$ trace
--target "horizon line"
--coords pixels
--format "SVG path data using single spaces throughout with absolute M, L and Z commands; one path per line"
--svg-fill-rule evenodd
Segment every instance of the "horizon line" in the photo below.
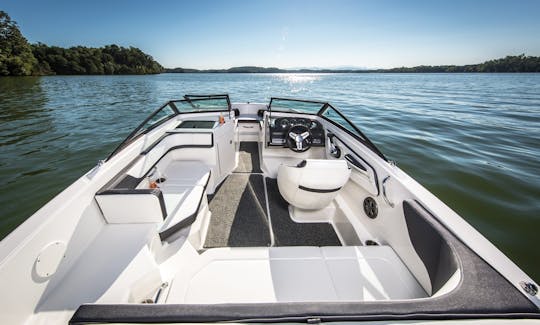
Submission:
M 483 64 L 487 62 L 504 59 L 510 57 L 528 57 L 533 58 L 539 56 L 532 55 L 528 55 L 524 53 L 517 54 L 510 54 L 503 57 L 489 59 L 481 62 L 462 64 L 446 64 L 428 65 L 424 64 L 411 66 L 397 66 L 385 68 L 381 67 L 368 67 L 343 65 L 331 67 L 285 67 L 269 66 L 247 65 L 230 66 L 223 68 L 194 68 L 178 66 L 176 67 L 162 67 L 166 70 L 182 69 L 186 70 L 209 71 L 224 71 L 241 68 L 252 68 L 269 70 L 271 69 L 275 69 L 287 71 L 298 71 L 302 70 L 307 71 L 320 71 L 324 70 L 333 71 L 366 71 L 387 70 L 408 68 L 429 67 L 453 67 L 451 66 L 460 67 L 471 66 Z

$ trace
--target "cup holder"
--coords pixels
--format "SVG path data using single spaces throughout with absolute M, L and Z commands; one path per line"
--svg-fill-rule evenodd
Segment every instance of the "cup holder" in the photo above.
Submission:
M 161 177 L 155 180 L 155 182 L 159 184 L 164 183 L 166 180 L 166 178 Z

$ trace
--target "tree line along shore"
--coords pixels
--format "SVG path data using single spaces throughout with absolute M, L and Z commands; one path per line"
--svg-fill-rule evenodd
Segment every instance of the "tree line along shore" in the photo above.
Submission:
M 504 58 L 489 61 L 479 64 L 465 65 L 461 66 L 453 65 L 429 66 L 402 67 L 387 69 L 342 69 L 338 70 L 326 69 L 290 69 L 268 68 L 252 66 L 239 67 L 235 67 L 228 69 L 216 69 L 202 70 L 182 68 L 164 69 L 164 72 L 171 73 L 491 73 L 505 73 L 540 72 L 540 57 L 528 56 L 522 54 L 515 56 L 508 56 Z
M 7 13 L 0 11 L 0 76 L 56 75 L 102 75 L 125 74 L 153 74 L 163 72 L 163 67 L 150 56 L 139 49 L 134 47 L 127 48 L 116 45 L 109 45 L 98 48 L 80 46 L 65 48 L 54 46 L 49 46 L 43 43 L 29 44 L 20 31 L 16 22 L 12 20 Z
M 449 73 L 540 72 L 540 57 L 522 54 L 488 61 L 479 64 L 463 65 L 453 65 L 402 67 L 387 69 L 351 69 L 347 70 L 317 69 L 283 69 L 272 67 L 268 68 L 253 66 L 234 67 L 229 69 L 213 69 L 203 70 L 184 68 L 165 69 L 149 55 L 134 47 L 127 48 L 113 44 L 98 48 L 79 46 L 67 48 L 46 45 L 42 43 L 30 44 L 20 31 L 16 22 L 11 19 L 7 13 L 0 11 L 0 76 L 79 75 L 149 74 L 168 73 Z

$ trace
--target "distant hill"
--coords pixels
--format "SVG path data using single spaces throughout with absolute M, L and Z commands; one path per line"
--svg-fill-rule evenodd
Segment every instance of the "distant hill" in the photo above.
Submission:
M 202 70 L 186 68 L 182 68 L 164 69 L 164 73 L 334 73 L 332 72 L 341 73 L 366 72 L 366 70 L 353 70 L 339 69 L 341 70 L 325 69 L 282 69 L 274 67 L 241 66 L 243 67 L 234 67 L 227 69 L 208 69 Z
M 252 66 L 236 67 L 225 69 L 213 69 L 203 70 L 182 68 L 164 69 L 165 73 L 457 73 L 482 73 L 486 72 L 490 73 L 501 72 L 499 73 L 524 72 L 540 72 L 540 57 L 522 55 L 508 56 L 504 58 L 487 61 L 479 64 L 464 65 L 460 66 L 454 65 L 429 66 L 403 67 L 387 69 L 281 69 L 273 67 L 268 68 Z

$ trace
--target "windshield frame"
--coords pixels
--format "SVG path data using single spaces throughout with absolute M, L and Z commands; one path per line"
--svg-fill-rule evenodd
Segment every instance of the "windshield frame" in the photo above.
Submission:
M 272 111 L 276 112 L 291 113 L 299 114 L 316 115 L 320 112 L 322 108 L 323 108 L 328 104 L 327 102 L 311 100 L 306 100 L 290 98 L 278 97 L 271 97 L 270 102 L 268 106 L 268 110 L 269 110 L 271 116 Z M 322 106 L 312 112 L 311 112 L 284 110 L 272 110 L 272 103 L 275 101 L 287 101 L 301 103 L 315 104 L 319 104 Z
M 350 120 L 340 111 L 332 105 L 327 103 L 317 114 L 320 117 L 329 122 L 335 126 L 339 128 L 365 145 L 380 157 L 384 160 L 388 162 L 388 160 L 385 156 L 366 135 Z M 356 134 L 344 126 L 323 115 L 324 112 L 329 108 L 334 110 L 338 115 L 354 129 L 357 134 Z
M 131 143 L 142 135 L 147 133 L 170 120 L 179 114 L 178 110 L 174 104 L 171 105 L 171 101 L 168 101 L 153 112 L 146 118 L 117 146 L 105 160 L 107 161 L 130 144 Z M 147 123 L 164 109 L 167 107 L 169 107 L 173 110 L 173 114 L 168 115 L 164 118 L 151 125 L 143 131 L 139 132 Z
M 232 108 L 231 102 L 228 94 L 223 94 L 201 95 L 187 94 L 183 96 L 183 99 L 175 100 L 171 100 L 170 103 L 172 103 L 180 114 L 184 114 L 206 112 L 231 112 Z M 227 104 L 227 109 L 210 109 L 212 110 L 196 108 L 194 105 L 194 102 L 209 100 L 219 100 L 224 99 Z M 195 109 L 185 111 L 178 108 L 175 103 L 187 103 L 191 105 Z

